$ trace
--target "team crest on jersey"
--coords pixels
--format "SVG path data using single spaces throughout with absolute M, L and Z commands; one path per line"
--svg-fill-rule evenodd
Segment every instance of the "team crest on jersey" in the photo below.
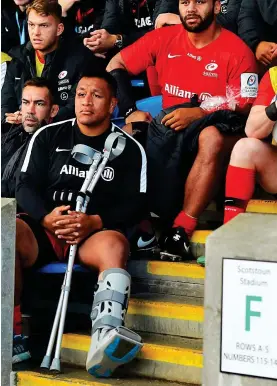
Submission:
M 63 70 L 63 72 L 62 70 L 58 76 L 59 79 L 64 79 L 66 77 L 67 73 L 67 71 Z
M 205 66 L 205 70 L 207 70 L 203 72 L 203 76 L 214 78 L 217 78 L 218 76 L 218 74 L 214 71 L 217 70 L 218 66 L 218 64 L 214 62 L 212 62 L 208 64 Z

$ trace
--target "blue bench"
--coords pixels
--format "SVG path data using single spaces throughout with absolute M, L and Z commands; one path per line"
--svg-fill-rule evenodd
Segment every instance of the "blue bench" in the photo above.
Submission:
M 47 274 L 63 274 L 65 273 L 67 268 L 67 264 L 66 263 L 54 262 L 49 264 L 48 264 L 39 269 L 37 272 Z M 91 272 L 83 266 L 76 264 L 73 266 L 73 271 L 76 272 L 82 272 L 86 273 Z

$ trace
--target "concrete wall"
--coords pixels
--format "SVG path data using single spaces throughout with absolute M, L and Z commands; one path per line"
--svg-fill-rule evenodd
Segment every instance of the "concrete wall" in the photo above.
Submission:
M 208 237 L 206 247 L 206 269 L 204 297 L 205 312 L 204 323 L 204 361 L 203 386 L 277 386 L 277 381 L 261 378 L 222 373 L 220 371 L 220 351 L 221 329 L 221 311 L 222 289 L 222 261 L 223 257 L 234 258 L 239 257 L 254 260 L 277 261 L 277 215 L 259 214 L 241 214 L 224 226 L 215 231 Z M 275 331 L 272 331 L 272 342 L 276 341 L 277 346 L 277 320 Z M 272 299 L 276 299 L 275 307 L 277 307 L 277 293 Z
M 14 297 L 14 277 L 15 235 L 16 201 L 13 199 L 8 199 L 2 198 L 1 201 L 1 384 L 7 386 L 10 384 L 10 373 L 12 369 L 12 353 L 13 331 L 13 319 Z

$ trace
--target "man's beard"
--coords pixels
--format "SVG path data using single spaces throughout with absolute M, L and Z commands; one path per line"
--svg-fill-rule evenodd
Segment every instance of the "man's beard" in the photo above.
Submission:
M 41 126 L 41 124 L 37 118 L 33 115 L 32 114 L 28 114 L 25 118 L 22 123 L 23 125 L 24 130 L 28 133 L 33 133 L 38 130 Z M 35 122 L 30 127 L 29 125 L 25 123 L 25 121 L 27 118 L 35 120 Z
M 184 27 L 187 31 L 195 33 L 199 33 L 204 31 L 209 28 L 209 26 L 213 23 L 214 19 L 214 11 L 212 10 L 203 18 L 198 15 L 189 15 L 189 17 L 195 16 L 197 18 L 202 21 L 200 23 L 196 25 L 191 27 L 187 25 L 185 18 L 181 18 L 182 23 Z

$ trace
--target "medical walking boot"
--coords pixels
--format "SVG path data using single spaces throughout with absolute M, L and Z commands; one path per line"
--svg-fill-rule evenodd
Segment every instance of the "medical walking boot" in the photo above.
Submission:
M 128 306 L 130 291 L 131 278 L 127 271 L 123 269 L 116 268 L 105 270 L 102 274 L 102 278 L 98 281 L 93 303 L 91 316 L 92 322 L 92 336 L 91 343 L 87 358 L 86 367 L 88 372 L 92 375 L 98 377 L 110 377 L 115 369 L 119 366 L 129 362 L 137 356 L 143 345 L 140 336 L 134 332 L 124 327 L 124 321 Z

